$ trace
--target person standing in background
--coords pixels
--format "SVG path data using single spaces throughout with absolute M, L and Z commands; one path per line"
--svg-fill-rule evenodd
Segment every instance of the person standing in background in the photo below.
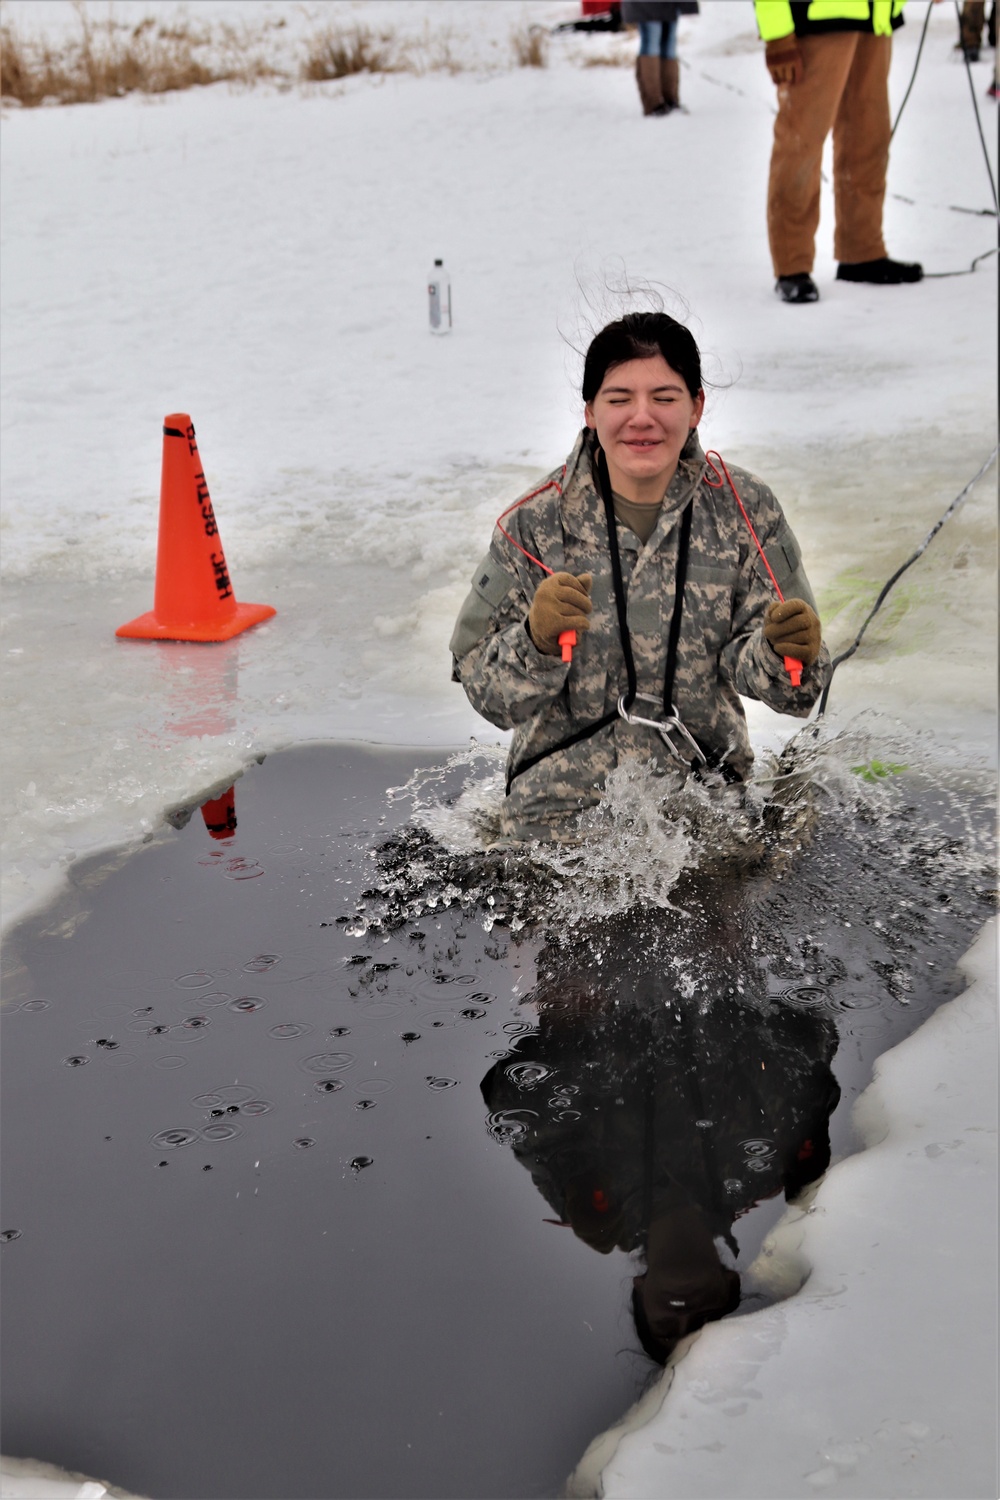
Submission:
M 834 145 L 835 250 L 838 280 L 883 285 L 920 281 L 923 266 L 889 259 L 883 239 L 882 220 L 891 132 L 888 80 L 893 31 L 903 23 L 903 0 L 755 0 L 756 21 L 766 49 L 766 64 L 779 93 L 767 199 L 768 235 L 778 295 L 791 304 L 817 302 L 820 293 L 812 277 L 820 204 L 821 170 L 824 141 L 832 128 Z
M 637 85 L 644 115 L 665 115 L 680 107 L 679 90 L 679 64 L 676 51 L 677 26 L 679 15 L 698 14 L 698 0 L 681 0 L 677 3 L 667 3 L 663 0 L 623 0 L 622 18 L 625 23 L 639 25 L 640 46 L 636 67 Z

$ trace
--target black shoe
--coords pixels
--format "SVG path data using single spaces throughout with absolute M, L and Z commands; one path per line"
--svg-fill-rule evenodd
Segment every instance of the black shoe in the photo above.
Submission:
M 839 263 L 835 279 L 842 281 L 880 285 L 891 285 L 917 282 L 923 279 L 923 266 L 918 263 L 901 263 L 886 257 L 859 263 Z
M 784 302 L 794 304 L 815 302 L 819 300 L 818 288 L 809 273 L 796 273 L 792 275 L 778 277 L 774 288 Z

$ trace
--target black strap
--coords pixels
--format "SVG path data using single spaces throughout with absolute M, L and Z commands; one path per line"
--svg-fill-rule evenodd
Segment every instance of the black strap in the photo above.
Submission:
M 637 679 L 627 619 L 627 602 L 609 474 L 604 450 L 599 448 L 597 458 L 598 489 L 604 505 L 618 625 L 627 678 L 625 709 L 631 708 L 637 694 Z M 675 579 L 675 600 L 668 636 L 664 689 L 664 709 L 667 716 L 671 715 L 677 655 L 681 625 L 693 510 L 693 496 L 683 511 L 678 544 L 679 548 Z M 617 708 L 553 745 L 525 759 L 508 771 L 505 795 L 509 795 L 514 779 L 552 755 L 588 739 L 616 722 L 620 717 Z
M 664 682 L 664 714 L 669 717 L 673 714 L 674 688 L 688 561 L 693 510 L 693 498 L 685 508 L 681 522 L 675 578 L 675 601 L 669 631 Z
M 605 453 L 601 447 L 597 455 L 597 474 L 599 491 L 604 505 L 615 599 L 620 638 L 625 662 L 628 686 L 624 701 L 626 709 L 631 707 L 637 693 L 637 680 L 627 620 L 627 598 L 624 584 L 611 485 Z

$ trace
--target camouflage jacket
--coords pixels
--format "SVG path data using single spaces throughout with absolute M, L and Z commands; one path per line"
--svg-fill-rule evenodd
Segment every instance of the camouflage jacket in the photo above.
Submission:
M 753 759 L 740 694 L 760 700 L 779 712 L 806 718 L 828 679 L 830 660 L 825 646 L 796 689 L 762 632 L 763 616 L 775 593 L 729 487 L 714 487 L 695 431 L 684 447 L 655 529 L 646 545 L 621 522 L 617 528 L 637 689 L 662 704 L 669 628 L 674 606 L 680 519 L 689 499 L 694 501 L 673 707 L 709 758 L 745 778 Z M 570 664 L 536 650 L 525 623 L 534 592 L 546 575 L 497 529 L 476 574 L 452 636 L 453 679 L 461 682 L 473 707 L 495 726 L 514 729 L 509 770 L 613 711 L 628 685 L 614 596 L 605 513 L 592 476 L 594 435 L 585 428 L 566 463 L 513 509 L 503 524 L 516 541 L 555 572 L 593 573 L 591 629 L 581 634 Z M 576 812 L 598 802 L 608 773 L 628 753 L 649 756 L 663 771 L 675 764 L 657 731 L 617 720 L 609 728 L 543 760 L 514 779 L 504 809 L 504 832 L 520 838 L 569 837 Z M 767 485 L 735 466 L 731 474 L 784 595 L 814 602 L 792 531 Z M 663 712 L 643 704 L 642 715 L 658 719 Z

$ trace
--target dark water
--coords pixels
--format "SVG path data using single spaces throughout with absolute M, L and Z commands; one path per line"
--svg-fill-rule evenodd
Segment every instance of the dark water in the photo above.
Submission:
M 504 1497 L 557 1495 L 590 1439 L 620 1416 L 656 1369 L 641 1352 L 630 1305 L 633 1275 L 645 1272 L 661 1346 L 695 1307 L 716 1316 L 786 1201 L 853 1145 L 846 1114 L 877 1056 L 961 987 L 953 965 L 987 913 L 980 879 L 957 856 L 964 834 L 947 809 L 911 807 L 865 840 L 829 832 L 776 873 L 681 883 L 673 912 L 628 914 L 564 932 L 550 926 L 521 942 L 458 905 L 362 930 L 356 911 L 378 911 L 383 867 L 370 852 L 406 814 L 384 800 L 418 761 L 412 753 L 315 746 L 275 756 L 236 784 L 236 809 L 222 796 L 150 849 L 78 868 L 74 892 L 7 943 L 3 1043 L 3 1420 L 5 1452 L 47 1459 L 158 1497 Z

